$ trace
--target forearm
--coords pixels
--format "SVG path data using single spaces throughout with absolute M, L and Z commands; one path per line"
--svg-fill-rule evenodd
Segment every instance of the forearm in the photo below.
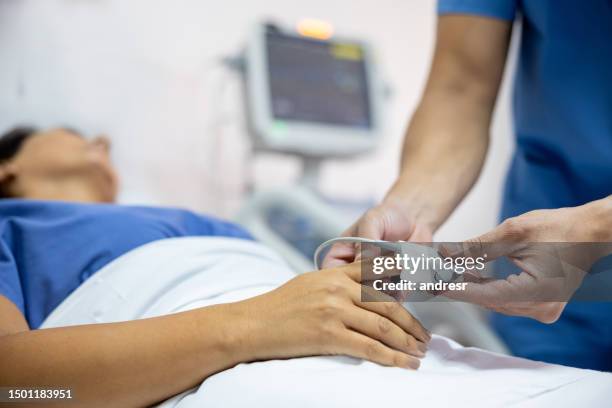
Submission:
M 444 92 L 430 92 L 424 99 L 412 118 L 406 135 L 402 158 L 402 164 L 399 177 L 384 201 L 409 206 L 419 220 L 427 224 L 434 231 L 441 225 L 467 193 L 477 179 L 485 159 L 488 145 L 488 130 L 490 119 L 490 108 L 476 103 L 470 105 L 469 96 L 460 93 Z
M 583 206 L 579 210 L 583 211 L 584 217 L 576 222 L 576 228 L 583 231 L 581 240 L 588 242 L 599 242 L 612 244 L 612 194 L 602 199 L 594 201 Z
M 492 19 L 472 16 L 450 15 L 439 18 L 435 53 L 428 81 L 421 102 L 412 119 L 406 135 L 399 178 L 385 200 L 409 207 L 420 223 L 426 223 L 433 232 L 441 225 L 467 193 L 477 179 L 485 159 L 489 138 L 489 128 L 503 72 L 512 28 L 510 23 Z
M 245 359 L 235 348 L 236 342 L 226 340 L 231 319 L 222 305 L 161 317 L 121 323 L 89 325 L 37 330 L 0 337 L 0 353 L 2 360 L 0 367 L 0 384 L 5 387 L 44 387 L 71 388 L 76 403 L 85 406 L 143 406 L 155 403 L 196 385 L 209 375 L 232 366 Z

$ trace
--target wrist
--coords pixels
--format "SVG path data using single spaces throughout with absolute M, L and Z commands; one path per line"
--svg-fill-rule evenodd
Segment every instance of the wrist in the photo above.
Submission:
M 424 189 L 419 188 L 416 184 L 411 185 L 406 181 L 400 178 L 394 184 L 383 200 L 381 205 L 393 208 L 397 208 L 410 214 L 418 224 L 426 226 L 433 233 L 439 227 L 443 220 L 436 212 L 436 208 L 428 197 L 428 192 Z
M 226 303 L 198 309 L 199 315 L 199 325 L 201 328 L 202 344 L 207 344 L 204 348 L 204 353 L 210 353 L 210 348 L 209 343 L 212 342 L 212 347 L 219 355 L 223 366 L 230 367 L 241 363 L 256 360 L 250 343 L 253 337 L 249 334 L 250 328 L 250 320 L 243 309 L 235 306 L 239 303 Z
M 588 242 L 603 242 L 612 243 L 612 195 L 603 199 L 597 200 L 580 207 L 581 210 L 585 212 L 586 215 L 580 224 L 582 229 L 584 230 L 583 237 L 583 241 Z

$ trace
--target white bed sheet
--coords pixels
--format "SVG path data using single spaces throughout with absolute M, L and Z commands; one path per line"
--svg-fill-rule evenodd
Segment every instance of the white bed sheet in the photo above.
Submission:
M 612 375 L 603 373 L 535 362 L 464 347 L 446 338 L 434 336 L 427 355 L 418 371 L 384 367 L 368 362 L 347 357 L 313 357 L 242 364 L 210 377 L 199 386 L 164 402 L 162 407 L 287 407 L 348 407 L 425 405 L 429 406 L 482 407 L 517 405 L 524 406 L 604 406 L 612 401 Z M 99 271 L 60 305 L 44 322 L 43 327 L 49 327 L 130 320 L 171 313 L 209 305 L 243 299 L 272 289 L 293 276 L 286 264 L 276 255 L 257 243 L 237 239 L 209 238 L 178 238 L 154 242 L 130 252 Z

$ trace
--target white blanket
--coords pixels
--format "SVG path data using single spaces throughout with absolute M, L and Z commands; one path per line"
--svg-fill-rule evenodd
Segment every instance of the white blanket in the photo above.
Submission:
M 418 371 L 384 367 L 368 362 L 347 357 L 315 357 L 242 364 L 210 377 L 197 388 L 181 394 L 163 403 L 162 407 L 302 407 L 429 406 L 487 407 L 519 404 L 523 406 L 604 406 L 612 401 L 612 375 L 603 373 L 535 362 L 463 347 L 446 338 L 434 336 L 427 355 Z M 182 311 L 213 304 L 239 300 L 266 292 L 294 276 L 280 258 L 260 244 L 242 240 L 223 238 L 177 238 L 151 243 L 128 253 L 99 271 L 60 305 L 44 322 L 43 328 L 80 324 L 131 320 Z

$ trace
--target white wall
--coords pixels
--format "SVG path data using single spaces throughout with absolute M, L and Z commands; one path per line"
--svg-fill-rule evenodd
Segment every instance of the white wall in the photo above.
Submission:
M 244 163 L 249 144 L 243 130 L 239 83 L 236 78 L 219 67 L 218 58 L 239 50 L 252 22 L 265 17 L 290 26 L 301 17 L 321 18 L 332 22 L 340 33 L 368 38 L 378 50 L 379 62 L 395 93 L 388 110 L 388 130 L 384 145 L 375 155 L 351 161 L 330 163 L 324 168 L 322 188 L 328 195 L 356 200 L 379 199 L 390 185 L 396 172 L 403 129 L 418 100 L 428 68 L 434 36 L 435 4 L 434 0 L 234 0 L 214 1 L 187 0 L 0 0 L 0 131 L 17 123 L 33 123 L 40 126 L 71 125 L 89 133 L 106 132 L 113 140 L 115 161 L 123 177 L 123 196 L 126 200 L 183 206 L 230 216 L 240 204 L 246 174 L 252 169 Z M 438 239 L 462 239 L 492 227 L 495 222 L 502 179 L 511 147 L 508 93 L 505 88 L 496 117 L 491 150 L 482 178 L 460 209 L 440 231 Z M 291 183 L 298 170 L 294 160 L 267 156 L 255 161 L 253 177 L 261 187 Z

